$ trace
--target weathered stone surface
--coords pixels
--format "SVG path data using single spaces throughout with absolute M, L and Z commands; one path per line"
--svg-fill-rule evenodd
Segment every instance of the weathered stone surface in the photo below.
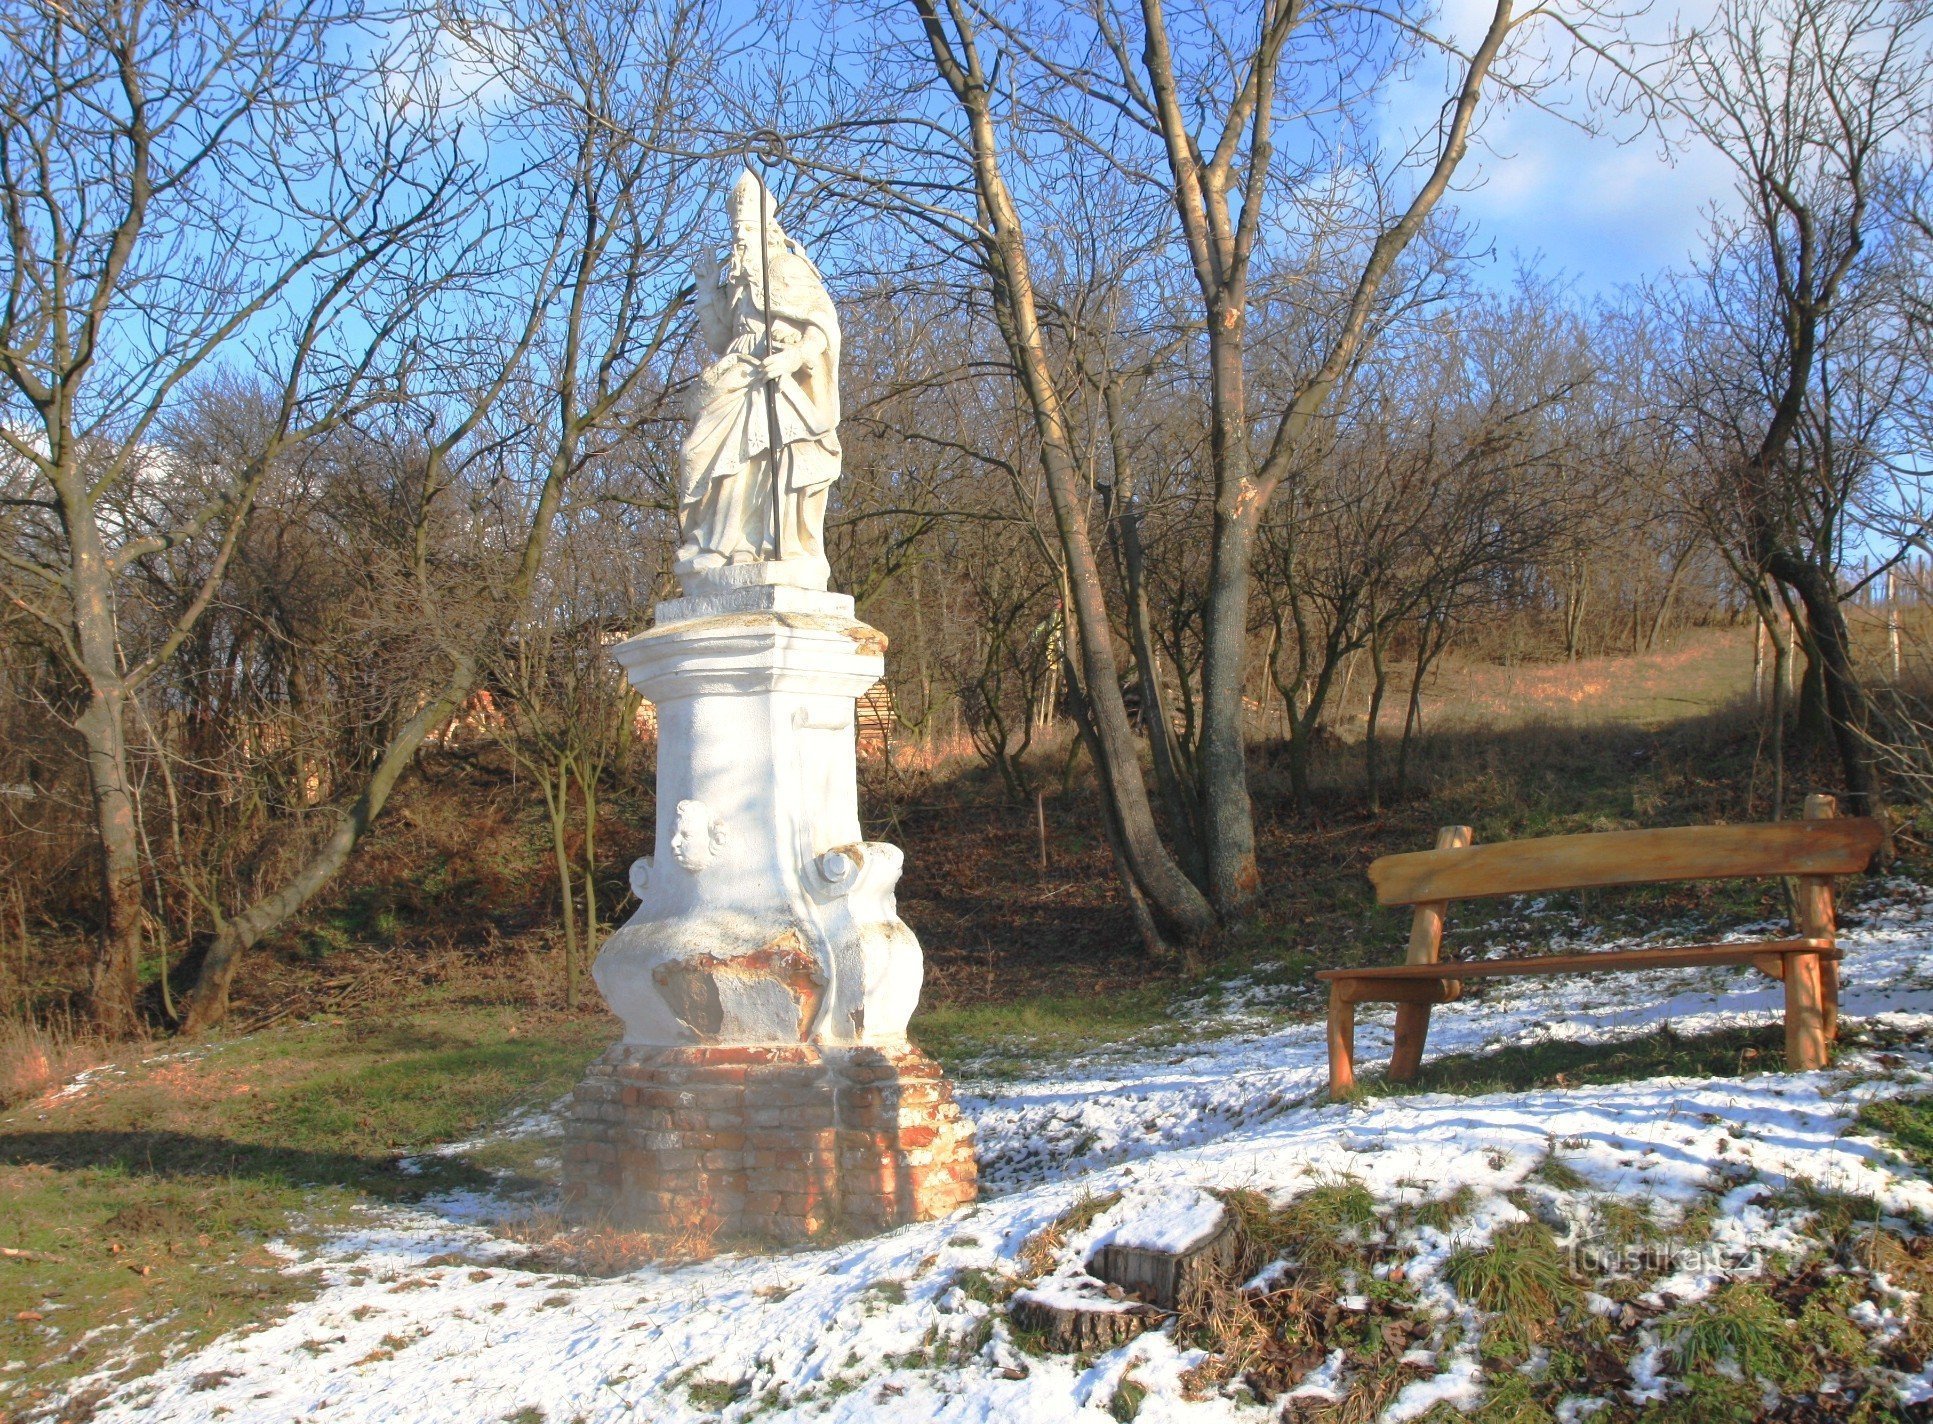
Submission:
M 901 1076 L 930 1083 L 935 1065 L 910 1045 L 892 1049 L 809 1046 L 664 1050 L 619 1044 L 594 1065 L 572 1101 L 564 1155 L 566 1211 L 575 1218 L 680 1238 L 699 1234 L 800 1240 L 831 1227 L 873 1229 L 941 1216 L 973 1198 L 978 1188 L 971 1127 L 950 1099 L 902 1104 L 895 1088 Z M 757 1086 L 712 1077 L 720 1072 L 745 1072 L 747 1054 L 756 1055 Z M 673 1076 L 687 1085 L 673 1092 L 656 1085 Z M 656 1106 L 669 1097 L 686 1103 L 677 1110 Z M 791 1105 L 765 1107 L 775 1093 Z M 861 1075 L 871 1088 L 857 1091 Z

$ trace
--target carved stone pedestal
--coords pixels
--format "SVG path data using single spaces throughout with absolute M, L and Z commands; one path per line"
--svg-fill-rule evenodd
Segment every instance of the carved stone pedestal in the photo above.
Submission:
M 571 1109 L 565 1156 L 567 1209 L 577 1218 L 677 1238 L 749 1237 L 794 1242 L 828 1231 L 865 1231 L 941 1216 L 976 1195 L 971 1125 L 963 1120 L 937 1065 L 917 1050 L 812 1045 L 658 1048 L 619 1044 L 578 1085 Z
M 688 581 L 688 596 L 659 605 L 655 627 L 613 650 L 637 687 L 656 704 L 659 735 L 656 853 L 632 867 L 638 909 L 602 946 L 594 980 L 625 1025 L 625 1039 L 591 1070 L 574 1099 L 565 1164 L 566 1206 L 575 1217 L 677 1236 L 724 1233 L 797 1240 L 829 1227 L 863 1229 L 937 1216 L 974 1196 L 972 1137 L 935 1065 L 904 1037 L 923 977 L 919 942 L 897 915 L 898 848 L 863 838 L 857 803 L 854 703 L 882 674 L 885 638 L 855 617 L 849 596 L 753 581 L 784 568 L 766 563 Z

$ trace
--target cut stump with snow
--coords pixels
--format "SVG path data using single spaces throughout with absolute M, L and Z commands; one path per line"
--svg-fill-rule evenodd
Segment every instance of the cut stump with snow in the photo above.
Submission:
M 1051 1287 L 1023 1289 L 1013 1296 L 1008 1307 L 1015 1331 L 1039 1337 L 1044 1349 L 1054 1353 L 1100 1352 L 1116 1348 L 1165 1320 L 1165 1312 L 1138 1300 L 1113 1300 L 1100 1291 L 1098 1284 L 1090 1291 L 1076 1290 L 1057 1282 Z
M 1241 1247 L 1233 1218 L 1216 1198 L 1197 1192 L 1199 1200 L 1155 1222 L 1137 1220 L 1102 1235 L 1086 1261 L 1086 1272 L 1138 1299 L 1170 1312 L 1207 1284 L 1235 1270 Z

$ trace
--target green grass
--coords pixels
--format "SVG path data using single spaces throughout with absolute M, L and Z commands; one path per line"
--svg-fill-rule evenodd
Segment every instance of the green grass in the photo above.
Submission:
M 702 1379 L 691 1382 L 686 1387 L 686 1394 L 692 1404 L 700 1409 L 721 1409 L 749 1395 L 749 1384 L 742 1382 Z
M 304 1245 L 357 1206 L 406 1201 L 432 1191 L 503 1185 L 486 1169 L 516 1162 L 428 1156 L 407 1173 L 399 1165 L 406 1150 L 481 1135 L 513 1110 L 548 1102 L 567 1090 L 613 1035 L 603 1019 L 522 1013 L 511 1008 L 431 1004 L 375 1022 L 303 1024 L 126 1065 L 83 1094 L 25 1105 L 0 1116 L 0 1244 L 32 1255 L 0 1261 L 0 1352 L 29 1366 L 0 1378 L 0 1414 L 31 1405 L 79 1375 L 111 1366 L 126 1377 L 149 1369 L 166 1353 L 266 1321 L 315 1288 L 264 1247 L 273 1238 Z
M 909 1030 L 916 1042 L 950 1068 L 967 1066 L 977 1076 L 1004 1076 L 1031 1071 L 1042 1061 L 1128 1041 L 1144 1046 L 1179 1041 L 1186 1031 L 1172 1016 L 1173 989 L 1158 982 L 1103 996 L 1065 994 L 1015 1001 L 944 1004 L 925 1008 L 915 1016 Z
M 1362 1239 L 1378 1225 L 1377 1203 L 1365 1184 L 1355 1178 L 1343 1178 L 1318 1185 L 1277 1206 L 1260 1193 L 1240 1188 L 1219 1194 L 1234 1216 L 1246 1245 L 1266 1259 L 1292 1257 L 1311 1273 L 1331 1282 L 1339 1281 L 1345 1273 L 1362 1264 Z
M 1455 1054 L 1426 1059 L 1414 1081 L 1394 1084 L 1376 1076 L 1365 1080 L 1361 1089 L 1370 1096 L 1432 1092 L 1468 1095 L 1599 1084 L 1669 1076 L 1734 1076 L 1744 1073 L 1781 1071 L 1784 1061 L 1782 1026 L 1771 1024 L 1694 1036 L 1680 1035 L 1665 1027 L 1651 1034 L 1612 1043 L 1549 1042 L 1504 1048 L 1487 1054 Z
M 1818 1379 L 1804 1353 L 1798 1350 L 1794 1326 L 1778 1303 L 1758 1284 L 1743 1283 L 1726 1286 L 1706 1301 L 1684 1311 L 1664 1327 L 1663 1337 L 1688 1375 L 1717 1373 L 1723 1366 L 1732 1365 L 1749 1380 L 1767 1379 L 1785 1389 L 1812 1388 Z
M 1883 1137 L 1909 1161 L 1923 1169 L 1933 1167 L 1933 1101 L 1918 1099 L 1889 1099 L 1866 1104 L 1860 1108 L 1857 1120 L 1860 1126 Z
M 1575 1191 L 1587 1186 L 1587 1179 L 1553 1150 L 1547 1152 L 1530 1174 L 1534 1178 L 1555 1189 L 1562 1191 Z
M 1444 1280 L 1465 1300 L 1495 1317 L 1485 1343 L 1515 1354 L 1544 1337 L 1557 1325 L 1561 1311 L 1579 1305 L 1583 1296 L 1549 1230 L 1535 1220 L 1509 1224 L 1497 1231 L 1488 1247 L 1460 1247 L 1449 1254 L 1443 1265 Z
M 1146 1386 L 1130 1374 L 1123 1376 L 1107 1402 L 1109 1416 L 1119 1424 L 1130 1424 L 1137 1419 L 1149 1392 Z
M 1535 1387 L 1530 1379 L 1515 1370 L 1491 1378 L 1480 1406 L 1472 1418 L 1479 1424 L 1554 1424 L 1555 1415 L 1537 1399 Z M 1465 1417 L 1453 1407 L 1444 1407 L 1425 1417 L 1430 1421 L 1459 1419 Z

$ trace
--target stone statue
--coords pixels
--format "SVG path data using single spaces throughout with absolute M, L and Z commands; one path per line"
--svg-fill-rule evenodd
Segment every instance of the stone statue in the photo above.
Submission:
M 691 428 L 682 449 L 680 543 L 675 570 L 687 593 L 759 582 L 825 590 L 829 572 L 823 549 L 823 524 L 828 491 L 841 472 L 838 319 L 818 270 L 780 226 L 771 196 L 759 178 L 747 170 L 736 182 L 729 201 L 733 242 L 723 262 L 707 251 L 694 264 L 699 328 L 716 358 L 702 373 L 695 388 Z
M 592 975 L 625 1031 L 576 1090 L 565 1154 L 565 1200 L 572 1213 L 690 1242 L 730 1234 L 808 1238 L 832 1223 L 885 1225 L 940 1216 L 975 1195 L 973 1136 L 938 1068 L 905 1035 L 924 977 L 919 940 L 898 915 L 899 849 L 865 838 L 857 797 L 856 703 L 885 673 L 886 637 L 857 618 L 852 596 L 830 591 L 821 535 L 828 489 L 840 474 L 837 318 L 817 270 L 779 228 L 768 192 L 750 172 L 732 190 L 732 251 L 696 263 L 699 322 L 715 359 L 700 376 L 683 456 L 678 576 L 685 596 L 659 603 L 653 626 L 612 650 L 634 686 L 658 711 L 655 850 L 630 868 L 637 908 L 601 945 Z

